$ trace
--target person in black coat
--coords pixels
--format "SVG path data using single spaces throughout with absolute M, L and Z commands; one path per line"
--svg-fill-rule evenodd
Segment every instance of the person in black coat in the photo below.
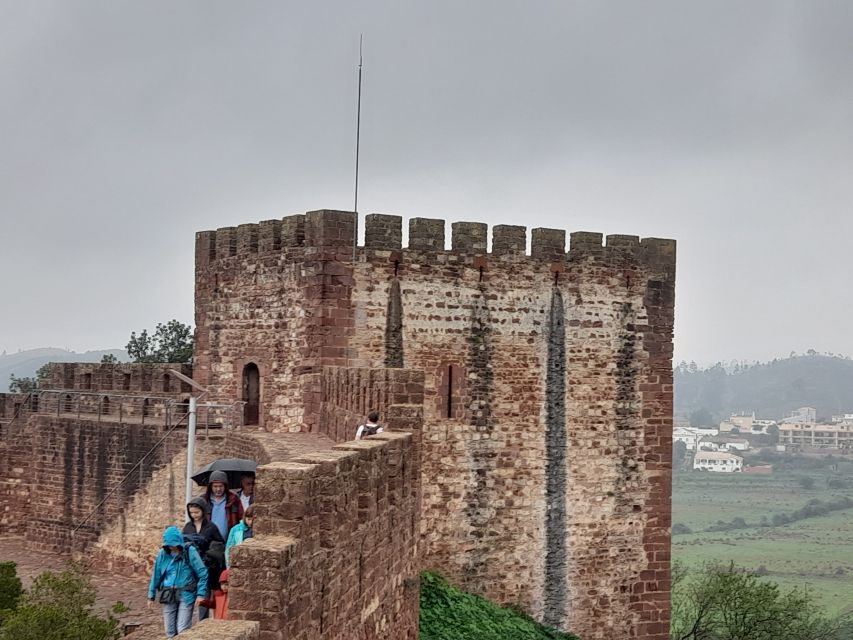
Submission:
M 187 514 L 189 519 L 182 531 L 185 538 L 197 546 L 198 550 L 208 569 L 210 591 L 219 587 L 219 574 L 223 567 L 224 555 L 220 560 L 219 556 L 224 553 L 224 541 L 218 529 L 209 519 L 209 505 L 203 497 L 194 497 L 187 505 Z M 209 612 L 206 607 L 199 606 L 199 620 L 207 619 Z

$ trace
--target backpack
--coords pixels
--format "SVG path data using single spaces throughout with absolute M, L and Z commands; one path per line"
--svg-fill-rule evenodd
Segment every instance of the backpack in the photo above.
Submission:
M 361 426 L 363 427 L 361 437 L 363 438 L 371 435 L 375 435 L 382 428 L 381 425 L 368 425 L 366 424 Z
M 184 546 L 184 554 L 189 546 L 195 547 L 207 569 L 210 577 L 210 582 L 214 583 L 218 581 L 218 576 L 225 564 L 224 557 L 225 545 L 221 542 L 215 540 L 208 542 L 205 537 L 198 533 L 192 533 L 188 534 L 183 534 Z

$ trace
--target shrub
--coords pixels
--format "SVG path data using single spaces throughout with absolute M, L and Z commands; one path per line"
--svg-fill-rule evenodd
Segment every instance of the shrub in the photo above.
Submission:
M 672 527 L 672 535 L 680 535 L 693 533 L 692 529 L 688 526 L 682 523 L 674 523 Z
M 800 486 L 804 489 L 809 490 L 813 489 L 815 485 L 815 481 L 812 477 L 808 476 L 801 476 L 798 480 Z
M 36 578 L 31 588 L 20 597 L 16 609 L 7 616 L 0 627 L 0 640 L 114 640 L 120 637 L 118 620 L 112 617 L 102 618 L 93 613 L 92 609 L 95 602 L 95 590 L 80 568 L 73 565 L 59 573 L 45 572 Z
M 508 608 L 503 608 L 480 597 L 463 592 L 450 585 L 443 577 L 435 573 L 425 572 L 421 575 L 420 640 L 577 640 L 575 636 L 546 627 L 534 621 L 527 615 Z
M 22 585 L 21 581 L 16 574 L 16 563 L 12 562 L 2 562 L 0 565 L 0 611 L 15 609 L 22 593 Z
M 838 477 L 834 477 L 827 480 L 827 487 L 831 489 L 848 489 L 849 484 L 844 478 Z

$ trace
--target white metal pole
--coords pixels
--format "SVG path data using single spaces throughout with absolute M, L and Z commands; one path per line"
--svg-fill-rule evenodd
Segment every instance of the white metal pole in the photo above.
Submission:
M 189 400 L 189 410 L 187 434 L 187 456 L 186 479 L 185 504 L 189 503 L 193 496 L 192 485 L 193 482 L 192 477 L 194 466 L 194 457 L 196 430 L 197 412 L 197 397 L 191 396 Z

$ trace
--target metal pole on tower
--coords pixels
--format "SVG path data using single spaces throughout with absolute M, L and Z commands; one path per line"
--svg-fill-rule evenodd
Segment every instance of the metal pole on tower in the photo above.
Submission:
M 355 176 L 354 205 L 355 222 L 353 236 L 353 263 L 355 263 L 358 238 L 358 222 L 359 218 L 358 209 L 358 189 L 359 167 L 360 133 L 361 92 L 362 88 L 362 56 L 363 34 L 360 35 L 359 50 L 358 79 L 357 116 L 356 141 Z

